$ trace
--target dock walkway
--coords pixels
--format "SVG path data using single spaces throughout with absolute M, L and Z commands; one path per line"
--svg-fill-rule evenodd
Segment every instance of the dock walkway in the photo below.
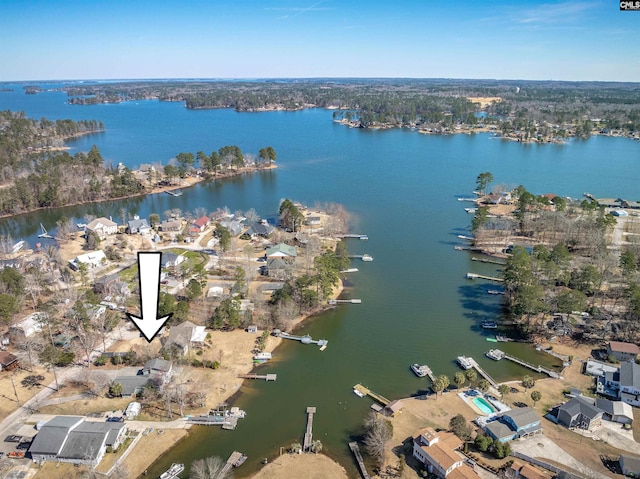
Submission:
M 369 396 L 380 403 L 384 406 L 388 406 L 391 402 L 390 400 L 374 392 L 360 384 L 355 384 L 354 389 L 365 395 Z
M 363 458 L 360 452 L 357 442 L 349 442 L 349 446 L 355 457 L 361 472 L 363 479 L 371 479 L 366 469 Z
M 306 411 L 307 413 L 307 425 L 303 443 L 303 451 L 309 451 L 312 443 L 312 438 L 313 416 L 316 411 L 316 407 L 307 407 Z
M 276 336 L 286 339 L 297 340 L 304 344 L 315 344 L 319 345 L 321 350 L 325 350 L 328 343 L 328 340 L 323 339 L 317 340 L 313 340 L 310 335 L 300 336 L 294 335 L 287 333 L 279 331 Z
M 362 234 L 340 234 L 342 235 L 338 235 L 335 237 L 342 239 L 353 239 L 368 240 L 368 235 Z
M 470 357 L 466 357 L 471 364 L 474 369 L 484 378 L 489 382 L 491 386 L 497 389 L 498 385 L 492 377 L 482 368 L 479 365 L 475 360 Z
M 470 260 L 484 263 L 495 264 L 504 266 L 507 264 L 503 261 L 497 260 L 498 259 L 479 257 L 474 256 L 470 258 L 472 259 Z
M 556 372 L 552 370 L 543 367 L 539 365 L 535 366 L 532 364 L 520 359 L 505 353 L 504 358 L 521 365 L 522 366 L 535 371 L 539 373 L 543 373 L 546 374 L 552 378 L 558 379 L 562 377 Z
M 249 379 L 263 379 L 267 381 L 276 381 L 277 379 L 277 374 L 268 374 L 264 375 L 252 374 L 241 374 L 237 376 L 238 378 Z
M 469 272 L 465 275 L 467 279 L 483 279 L 491 281 L 499 282 L 503 282 L 504 280 L 500 278 L 483 275 Z

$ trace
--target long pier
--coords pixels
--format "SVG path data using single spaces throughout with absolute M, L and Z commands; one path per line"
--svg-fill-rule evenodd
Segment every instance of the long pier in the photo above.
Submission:
M 483 275 L 469 272 L 465 275 L 467 279 L 483 279 L 498 282 L 503 282 L 504 280 L 500 278 L 488 276 Z
M 556 372 L 552 370 L 543 367 L 539 365 L 535 366 L 532 364 L 520 359 L 505 353 L 504 358 L 516 363 L 522 366 L 535 371 L 539 373 L 543 373 L 553 378 L 558 379 L 562 377 Z
M 363 300 L 359 299 L 346 299 L 342 300 L 338 299 L 332 299 L 327 301 L 329 305 L 344 304 L 348 303 L 349 304 L 361 304 Z
M 277 379 L 277 374 L 268 374 L 264 375 L 252 374 L 241 374 L 237 376 L 238 378 L 249 379 L 263 379 L 267 381 L 276 381 Z
M 303 443 L 303 451 L 307 451 L 310 449 L 312 442 L 312 434 L 313 420 L 313 416 L 316 411 L 316 407 L 306 407 L 307 417 L 307 425 Z
M 360 384 L 355 384 L 354 389 L 365 395 L 369 396 L 378 402 L 385 406 L 389 405 L 391 401 L 383 396 L 380 395 L 372 391 L 364 386 Z
M 337 238 L 346 239 L 353 239 L 368 240 L 368 235 L 362 234 L 342 234 L 336 236 Z
M 486 258 L 473 256 L 470 260 L 485 263 L 495 264 L 500 265 L 506 265 L 506 263 L 505 262 L 490 258 Z
M 360 452 L 358 442 L 349 442 L 349 447 L 353 453 L 360 469 L 361 474 L 364 479 L 371 479 L 366 469 L 363 458 Z
M 301 336 L 293 335 L 288 333 L 282 332 L 277 332 L 276 336 L 286 339 L 296 340 L 301 342 L 303 344 L 316 344 L 320 346 L 320 350 L 326 349 L 328 342 L 326 339 L 314 340 L 309 335 Z
M 497 389 L 498 385 L 488 373 L 482 368 L 479 365 L 473 358 L 469 357 L 467 357 L 468 360 L 471 364 L 474 369 L 485 379 L 489 382 L 491 386 Z

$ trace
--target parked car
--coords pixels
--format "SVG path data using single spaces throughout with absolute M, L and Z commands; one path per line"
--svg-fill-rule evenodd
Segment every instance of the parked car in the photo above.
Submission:
M 112 417 L 108 417 L 106 421 L 109 422 L 124 422 L 125 418 L 124 417 L 114 416 Z

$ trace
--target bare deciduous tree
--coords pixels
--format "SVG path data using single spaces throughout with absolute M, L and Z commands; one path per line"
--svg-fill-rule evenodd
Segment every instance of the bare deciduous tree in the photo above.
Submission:
M 189 478 L 192 479 L 231 479 L 232 475 L 231 471 L 225 473 L 224 469 L 225 463 L 220 457 L 214 456 L 194 461 L 191 466 Z

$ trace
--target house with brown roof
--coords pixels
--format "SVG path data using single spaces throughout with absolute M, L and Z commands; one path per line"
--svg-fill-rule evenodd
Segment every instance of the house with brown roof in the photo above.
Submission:
M 607 351 L 608 355 L 612 356 L 616 359 L 621 362 L 626 361 L 635 361 L 640 350 L 636 344 L 631 343 L 614 341 L 610 341 L 607 346 Z
M 433 428 L 427 427 L 416 432 L 413 437 L 413 456 L 425 466 L 429 473 L 434 474 L 439 478 L 458 479 L 476 479 L 479 477 L 471 467 L 465 463 L 465 459 L 463 455 L 457 451 L 464 442 L 451 432 L 436 432 Z
M 515 460 L 510 467 L 505 470 L 505 477 L 508 479 L 550 479 L 554 476 L 547 472 L 542 471 L 529 464 L 516 460 Z
M 19 364 L 18 358 L 14 355 L 8 352 L 4 351 L 0 351 L 0 371 L 9 370 L 16 368 Z
M 196 228 L 201 232 L 204 231 L 211 221 L 209 217 L 205 215 L 193 221 L 192 225 Z

